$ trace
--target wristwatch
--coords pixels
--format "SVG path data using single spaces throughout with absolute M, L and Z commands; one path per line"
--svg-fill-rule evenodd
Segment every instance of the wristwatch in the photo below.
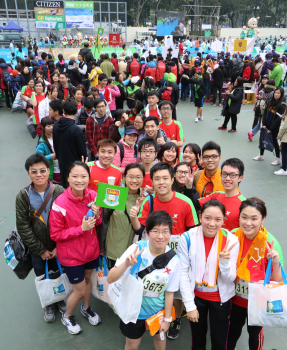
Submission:
M 164 321 L 168 322 L 172 322 L 172 316 L 168 318 L 167 319 L 165 316 Z

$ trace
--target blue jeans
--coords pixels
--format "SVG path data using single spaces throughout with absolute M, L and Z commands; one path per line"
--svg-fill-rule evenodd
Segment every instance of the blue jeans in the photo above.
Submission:
M 254 137 L 260 129 L 262 117 L 259 117 L 257 125 L 252 129 L 252 133 Z
M 189 84 L 190 90 L 190 102 L 194 102 L 194 98 L 193 85 L 195 84 Z
M 209 98 L 210 94 L 209 96 L 209 87 L 210 79 L 202 79 L 204 80 L 204 84 L 206 92 L 206 98 Z
M 182 99 L 186 99 L 187 94 L 188 96 L 189 88 L 189 83 L 185 84 L 182 83 L 181 88 L 181 97 Z

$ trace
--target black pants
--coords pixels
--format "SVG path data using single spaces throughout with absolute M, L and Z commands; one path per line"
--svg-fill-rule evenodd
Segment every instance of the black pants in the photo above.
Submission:
M 46 260 L 44 260 L 40 257 L 42 256 L 33 255 L 35 254 L 31 253 L 30 252 L 32 265 L 33 266 L 35 274 L 38 277 L 44 274 L 45 274 L 45 272 Z M 51 270 L 56 271 L 58 270 L 58 266 L 55 258 L 48 260 L 48 271 Z
M 243 326 L 244 326 L 247 318 L 248 312 L 246 308 L 233 304 L 232 307 L 230 319 L 230 325 L 227 344 L 227 350 L 234 350 L 237 342 L 241 335 Z M 257 326 L 248 326 L 247 322 L 247 329 L 249 336 L 249 350 L 261 350 L 264 344 L 263 327 Z
M 232 126 L 231 128 L 232 130 L 236 130 L 237 120 L 237 115 L 235 114 L 233 114 L 229 112 L 227 112 L 227 116 L 226 114 L 225 119 L 223 125 L 225 127 L 227 127 L 227 125 L 231 117 L 231 122 Z
M 66 190 L 69 186 L 69 184 L 67 180 L 67 170 L 63 170 L 65 171 L 60 171 L 61 180 L 61 184 Z
M 6 104 L 7 108 L 11 108 L 10 97 L 10 95 L 8 89 L 2 89 L 2 93 L 5 93 Z M 13 103 L 13 99 L 11 95 L 12 101 Z
M 176 112 L 176 108 L 174 105 L 174 108 L 172 112 L 172 118 L 175 120 L 177 120 Z
M 282 163 L 282 169 L 285 171 L 287 171 L 287 143 L 283 142 L 282 141 L 281 147 Z
M 229 319 L 231 308 L 231 302 L 230 300 L 224 303 L 212 301 L 205 300 L 201 298 L 196 297 L 194 299 L 199 315 L 198 323 L 190 322 L 191 331 L 192 335 L 192 350 L 206 350 L 206 338 L 208 321 L 207 318 L 209 313 L 210 330 L 211 342 L 212 346 L 212 350 L 226 350 L 226 345 L 228 334 L 229 323 Z
M 272 136 L 274 148 L 275 150 L 275 154 L 277 158 L 280 158 L 280 151 L 278 142 L 277 138 L 278 132 L 279 134 L 279 129 L 276 129 L 276 130 L 272 132 Z M 264 153 L 264 149 L 260 149 L 260 155 L 263 155 Z
M 217 90 L 219 90 L 219 104 L 221 104 L 222 96 L 222 87 L 217 88 L 216 86 L 213 86 L 212 90 L 213 92 L 213 101 L 214 105 L 216 103 L 217 95 Z

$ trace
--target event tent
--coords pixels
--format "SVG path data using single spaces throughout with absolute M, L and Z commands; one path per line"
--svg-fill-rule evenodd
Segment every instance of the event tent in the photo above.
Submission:
M 15 23 L 12 21 L 5 27 L 1 28 L 2 30 L 7 31 L 23 31 L 23 28 L 19 26 Z

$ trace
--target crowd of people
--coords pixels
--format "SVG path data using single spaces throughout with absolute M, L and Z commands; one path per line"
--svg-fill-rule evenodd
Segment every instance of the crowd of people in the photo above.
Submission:
M 34 154 L 26 159 L 25 168 L 31 181 L 16 197 L 16 221 L 17 231 L 30 253 L 36 277 L 45 274 L 46 260 L 52 270 L 57 257 L 74 289 L 67 301 L 45 307 L 44 320 L 52 323 L 56 317 L 56 306 L 62 314 L 61 321 L 70 334 L 79 334 L 82 330 L 74 315 L 75 308 L 81 302 L 81 314 L 94 326 L 101 324 L 101 318 L 90 306 L 92 271 L 99 266 L 99 255 L 106 255 L 109 265 L 108 283 L 113 283 L 126 274 L 135 272 L 134 266 L 140 261 L 139 272 L 153 266 L 145 275 L 142 302 L 137 322 L 126 324 L 120 320 L 120 331 L 126 338 L 125 350 L 137 350 L 145 330 L 145 320 L 164 309 L 165 317 L 157 334 L 153 337 L 155 349 L 166 349 L 166 336 L 162 341 L 162 331 L 171 340 L 177 339 L 180 333 L 181 318 L 187 316 L 191 328 L 193 349 L 205 349 L 209 317 L 212 348 L 234 350 L 248 315 L 248 283 L 264 279 L 268 261 L 272 259 L 272 281 L 282 282 L 281 267 L 284 263 L 280 245 L 276 239 L 263 225 L 267 215 L 266 203 L 255 197 L 246 199 L 239 189 L 239 184 L 244 178 L 244 163 L 237 158 L 224 159 L 220 145 L 212 141 L 197 145 L 186 140 L 181 123 L 177 120 L 176 105 L 188 96 L 197 108 L 195 122 L 203 121 L 203 103 L 210 102 L 212 93 L 214 106 L 219 91 L 219 105 L 224 102 L 225 116 L 224 124 L 218 129 L 225 130 L 230 119 L 233 123 L 230 132 L 234 132 L 243 97 L 243 83 L 253 80 L 260 57 L 256 56 L 256 64 L 251 56 L 242 57 L 222 52 L 218 53 L 218 57 L 198 55 L 193 61 L 181 55 L 177 58 L 148 55 L 147 61 L 134 52 L 133 58 L 104 55 L 99 61 L 93 58 L 87 48 L 67 64 L 60 54 L 57 63 L 45 52 L 38 61 L 30 54 L 26 60 L 19 59 L 14 70 L 0 58 L 1 89 L 5 91 L 7 108 L 11 107 L 9 97 L 16 98 L 8 89 L 6 72 L 14 77 L 22 98 L 27 104 L 26 109 L 27 117 L 32 118 L 37 135 Z M 276 66 L 285 67 L 286 57 L 278 57 L 272 53 L 271 59 L 267 57 L 261 68 L 253 128 L 248 134 L 250 142 L 260 128 L 272 134 L 276 155 L 276 166 L 281 162 L 277 137 L 281 139 L 282 164 L 281 175 L 287 175 L 287 120 L 279 131 L 285 111 L 282 67 L 279 80 Z M 110 183 L 111 177 L 114 185 L 129 188 L 124 211 L 99 207 L 95 205 L 99 183 Z M 263 326 L 248 326 L 249 350 L 263 349 Z M 225 92 L 225 101 L 220 100 L 224 81 L 229 84 Z M 46 206 L 39 218 L 35 215 L 46 199 Z M 253 252 L 258 252 L 259 259 L 250 264 Z M 263 148 L 254 160 L 263 160 Z M 85 217 L 90 207 L 93 213 L 91 217 Z M 175 319 L 170 316 L 174 305 Z M 124 109 L 126 100 L 129 109 Z M 172 249 L 176 254 L 167 254 Z

